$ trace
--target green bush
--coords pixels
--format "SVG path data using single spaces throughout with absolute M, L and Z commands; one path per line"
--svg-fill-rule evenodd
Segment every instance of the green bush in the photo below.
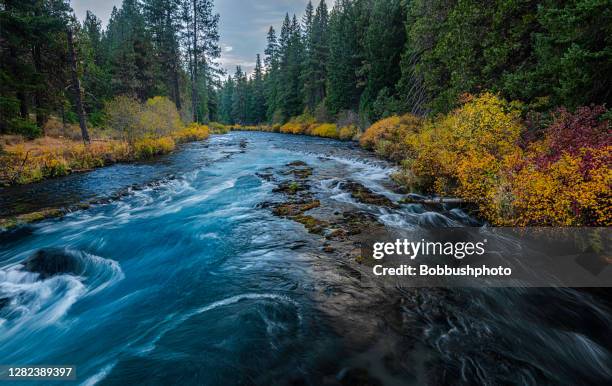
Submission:
M 94 127 L 102 127 L 105 125 L 106 121 L 106 116 L 104 112 L 105 111 L 94 111 L 89 114 L 88 119 L 90 125 Z
M 19 134 L 29 139 L 33 139 L 41 136 L 42 132 L 41 128 L 37 126 L 33 121 L 26 120 L 19 118 L 15 118 L 10 121 L 8 127 L 9 132 L 16 134 Z

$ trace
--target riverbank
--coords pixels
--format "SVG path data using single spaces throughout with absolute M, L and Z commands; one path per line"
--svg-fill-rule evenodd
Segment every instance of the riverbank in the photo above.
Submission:
M 87 171 L 121 162 L 130 162 L 148 159 L 173 151 L 177 144 L 207 139 L 210 133 L 208 126 L 195 124 L 191 124 L 167 136 L 143 138 L 132 141 L 104 138 L 94 138 L 90 144 L 85 144 L 81 141 L 65 138 L 48 136 L 31 140 L 27 140 L 20 136 L 13 135 L 0 137 L 0 142 L 3 151 L 0 157 L 0 185 L 8 186 L 16 184 L 26 184 L 50 178 L 65 176 L 73 173 Z
M 232 127 L 233 130 L 255 130 L 343 139 L 358 140 L 361 146 L 398 165 L 398 171 L 391 177 L 407 191 L 435 197 L 457 197 L 460 201 L 471 204 L 476 210 L 472 214 L 496 226 L 612 226 L 612 195 L 609 188 L 612 184 L 612 141 L 609 110 L 602 106 L 580 107 L 574 113 L 562 108 L 546 114 L 529 111 L 518 102 L 509 102 L 490 92 L 475 96 L 466 96 L 461 106 L 447 114 L 431 118 L 418 117 L 410 114 L 385 118 L 372 124 L 362 133 L 355 126 L 326 123 L 316 123 L 307 115 L 295 118 L 283 125 L 266 126 Z

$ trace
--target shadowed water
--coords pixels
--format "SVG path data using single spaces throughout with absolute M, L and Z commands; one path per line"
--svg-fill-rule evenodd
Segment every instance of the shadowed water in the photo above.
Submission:
M 575 383 L 582 379 L 596 384 L 612 378 L 609 332 L 609 308 L 588 295 L 570 290 L 533 290 L 501 289 L 449 291 L 423 289 L 388 293 L 376 288 L 361 288 L 344 263 L 321 252 L 321 237 L 308 234 L 300 224 L 273 216 L 259 203 L 279 199 L 272 184 L 254 173 L 281 168 L 293 160 L 303 160 L 314 168 L 315 191 L 323 206 L 363 210 L 373 214 L 388 227 L 408 228 L 421 225 L 460 226 L 471 221 L 462 211 L 432 212 L 418 205 L 405 205 L 398 209 L 373 207 L 355 202 L 336 182 L 351 178 L 396 201 L 400 196 L 389 190 L 391 167 L 350 144 L 322 139 L 274 134 L 237 132 L 184 146 L 181 150 L 154 163 L 115 166 L 34 185 L 1 190 L 2 213 L 17 213 L 28 209 L 71 204 L 129 188 L 129 194 L 107 203 L 31 226 L 31 232 L 2 241 L 0 253 L 0 364 L 76 364 L 79 383 L 90 384 L 310 384 L 355 384 L 359 379 L 388 384 L 421 384 L 427 379 L 442 383 Z M 26 270 L 27 259 L 39 252 L 61 254 L 75 264 L 69 272 L 45 276 Z

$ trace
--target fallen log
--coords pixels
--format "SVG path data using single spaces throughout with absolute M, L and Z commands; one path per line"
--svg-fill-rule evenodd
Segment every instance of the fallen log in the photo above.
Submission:
M 442 197 L 430 198 L 426 198 L 406 197 L 399 202 L 403 203 L 426 204 L 432 205 L 433 204 L 463 204 L 470 203 L 470 201 L 465 200 L 461 198 L 448 198 Z

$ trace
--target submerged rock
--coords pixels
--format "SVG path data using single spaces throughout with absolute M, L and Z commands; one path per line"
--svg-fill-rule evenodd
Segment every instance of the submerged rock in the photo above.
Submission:
M 24 263 L 24 267 L 27 271 L 39 274 L 42 279 L 45 279 L 57 275 L 68 273 L 74 274 L 78 274 L 83 270 L 82 260 L 78 254 L 61 248 L 49 248 L 47 249 L 41 249 L 28 258 Z
M 384 385 L 381 381 L 376 378 L 372 377 L 366 369 L 362 368 L 352 368 L 350 369 L 346 369 L 341 371 L 337 377 L 341 385 L 360 386 L 373 386 Z
M 309 185 L 305 184 L 305 183 L 293 181 L 285 182 L 278 185 L 277 188 L 273 189 L 273 193 L 281 193 L 293 195 L 301 191 L 306 191 L 309 189 Z
M 290 168 L 281 174 L 288 175 L 293 174 L 295 178 L 301 179 L 305 179 L 309 178 L 312 174 L 313 169 L 306 164 L 305 162 L 296 160 L 285 165 Z
M 274 180 L 274 177 L 272 173 L 256 172 L 255 175 L 260 178 L 264 180 L 269 182 Z
M 299 179 L 305 179 L 311 176 L 312 174 L 312 168 L 308 168 L 295 169 L 291 170 L 291 174 L 292 172 L 294 176 Z
M 33 234 L 34 232 L 33 228 L 28 225 L 22 225 L 20 226 L 16 226 L 3 231 L 0 228 L 0 244 L 16 243 L 29 236 Z
M 304 161 L 298 160 L 285 164 L 287 165 L 285 166 L 294 167 L 298 167 L 307 166 L 307 165 Z

